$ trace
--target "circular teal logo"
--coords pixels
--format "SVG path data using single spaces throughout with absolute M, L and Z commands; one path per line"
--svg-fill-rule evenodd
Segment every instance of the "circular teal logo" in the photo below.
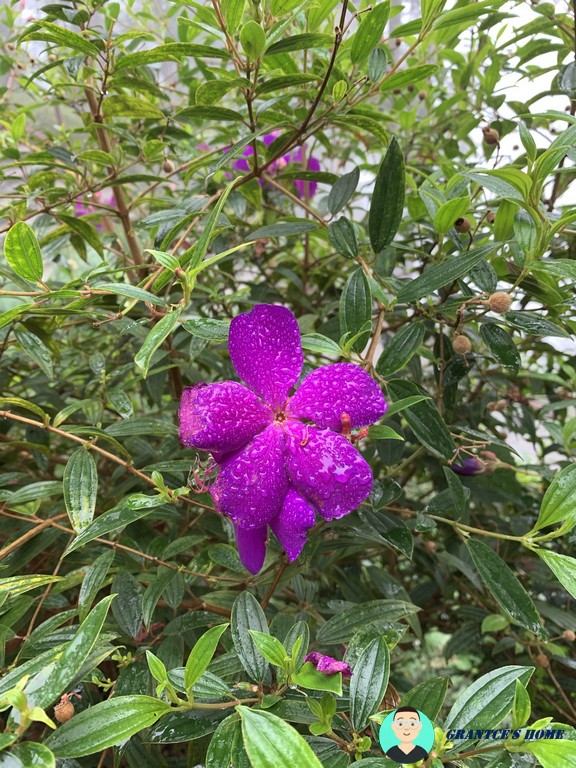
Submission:
M 409 707 L 401 707 L 389 713 L 382 723 L 379 733 L 379 740 L 382 748 L 387 758 L 401 764 L 411 764 L 427 758 L 434 742 L 434 728 L 429 718 L 422 711 Z

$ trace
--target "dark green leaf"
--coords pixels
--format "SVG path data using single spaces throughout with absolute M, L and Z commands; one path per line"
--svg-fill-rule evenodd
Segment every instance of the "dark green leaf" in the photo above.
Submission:
M 449 679 L 446 675 L 441 677 L 434 677 L 420 683 L 403 696 L 401 700 L 401 706 L 411 706 L 426 713 L 429 718 L 434 721 L 437 717 L 443 704 L 447 691 Z
M 333 247 L 339 254 L 351 259 L 355 259 L 358 255 L 358 246 L 353 225 L 344 215 L 337 220 L 331 223 L 328 228 L 328 235 L 330 242 Z
M 112 606 L 112 611 L 116 620 L 123 632 L 134 638 L 138 635 L 143 625 L 142 597 L 143 589 L 137 580 L 126 570 L 122 569 L 118 571 L 112 585 L 112 591 L 117 594 Z
M 317 48 L 324 48 L 328 49 L 333 43 L 333 36 L 327 34 L 315 33 L 305 33 L 290 36 L 270 45 L 266 50 L 265 55 L 267 56 Z
M 237 709 L 242 721 L 242 732 L 245 746 L 253 768 L 319 768 L 323 767 L 310 747 L 298 732 L 282 719 L 265 710 L 254 710 L 240 705 Z
M 506 322 L 510 325 L 530 335 L 560 337 L 568 338 L 571 336 L 558 325 L 547 319 L 541 317 L 534 312 L 522 311 L 510 311 L 506 313 Z
M 404 205 L 405 183 L 404 160 L 402 152 L 396 139 L 393 138 L 378 171 L 370 206 L 369 221 L 369 235 L 372 248 L 375 253 L 380 253 L 393 239 L 398 229 L 401 219 Z
M 249 592 L 244 591 L 237 597 L 232 608 L 231 625 L 231 630 L 234 646 L 242 664 L 251 679 L 258 681 L 263 680 L 269 669 L 268 663 L 262 656 L 249 632 L 250 629 L 269 634 L 266 618 L 257 600 Z
M 516 375 L 520 367 L 521 361 L 520 355 L 510 335 L 499 326 L 494 323 L 485 323 L 480 326 L 480 333 L 483 340 L 499 363 Z
M 225 630 L 228 628 L 229 624 L 223 624 L 210 629 L 201 636 L 192 649 L 186 663 L 184 675 L 184 683 L 186 691 L 189 691 L 193 686 L 205 672 L 213 657 L 221 637 Z
M 359 169 L 356 165 L 352 171 L 341 176 L 333 186 L 329 193 L 327 203 L 329 212 L 334 215 L 340 211 L 348 202 L 355 191 L 358 184 L 360 173 Z
M 352 606 L 332 617 L 319 629 L 317 636 L 317 642 L 328 645 L 348 642 L 355 631 L 371 622 L 378 620 L 394 621 L 411 615 L 420 609 L 416 606 L 400 600 L 384 600 L 369 601 Z
M 150 49 L 127 54 L 118 59 L 115 71 L 142 66 L 165 61 L 175 61 L 184 56 L 198 58 L 230 59 L 232 55 L 223 47 L 213 47 L 191 43 L 171 42 Z
M 409 361 L 417 351 L 423 341 L 425 333 L 425 328 L 422 322 L 419 321 L 415 322 L 410 322 L 397 331 L 392 338 L 385 346 L 376 364 L 376 371 L 381 377 L 386 377 L 405 367 Z
M 564 588 L 572 597 L 576 599 L 576 558 L 542 549 L 538 549 L 537 553 L 550 568 Z
M 350 52 L 350 57 L 352 64 L 358 64 L 367 58 L 375 47 L 379 44 L 382 37 L 384 28 L 388 20 L 390 9 L 390 4 L 388 0 L 384 0 L 373 7 L 369 13 L 362 15 L 359 19 L 359 28 L 353 37 Z
M 438 71 L 438 65 L 430 64 L 426 64 L 406 68 L 393 73 L 383 81 L 380 89 L 383 93 L 392 90 L 401 89 L 405 86 L 414 84 L 422 80 L 429 78 Z
M 154 353 L 172 332 L 178 323 L 180 317 L 181 309 L 176 309 L 163 317 L 149 332 L 141 348 L 133 360 L 141 370 L 145 379 Z
M 66 508 L 75 532 L 80 533 L 93 519 L 96 503 L 98 487 L 98 477 L 96 464 L 90 452 L 81 447 L 72 454 L 66 465 L 63 478 L 63 489 Z
M 285 236 L 287 237 L 300 235 L 318 228 L 318 224 L 307 221 L 297 221 L 293 222 L 281 222 L 260 228 L 250 233 L 246 240 L 256 240 L 261 238 L 280 237 Z
M 339 310 L 340 330 L 342 335 L 348 333 L 352 335 L 358 334 L 371 319 L 371 308 L 372 304 L 369 284 L 366 277 L 361 269 L 357 269 L 349 277 L 344 287 L 339 304 Z M 370 334 L 366 331 L 352 345 L 355 352 L 361 352 L 366 344 Z
M 58 758 L 80 757 L 100 752 L 109 747 L 120 743 L 153 724 L 171 709 L 169 704 L 152 697 L 139 695 L 114 697 L 99 703 L 77 714 L 48 738 L 46 744 Z
M 88 613 L 95 598 L 99 590 L 103 585 L 111 565 L 115 557 L 115 551 L 110 549 L 101 554 L 86 570 L 80 589 L 78 600 L 78 608 L 80 621 L 83 621 Z
M 381 638 L 372 640 L 362 652 L 354 667 L 350 685 L 350 715 L 353 727 L 357 731 L 363 730 L 369 723 L 369 717 L 376 712 L 383 698 L 387 688 L 390 670 L 390 658 L 387 643 Z
M 165 115 L 160 109 L 150 102 L 143 98 L 122 94 L 107 97 L 103 102 L 103 113 L 106 118 L 115 117 L 126 117 L 165 120 Z
M 538 531 L 545 527 L 566 521 L 566 525 L 570 528 L 576 524 L 576 464 L 570 464 L 562 469 L 555 477 L 545 493 L 538 518 L 532 532 Z
M 491 547 L 477 540 L 468 540 L 467 546 L 476 567 L 483 581 L 499 605 L 518 623 L 536 635 L 543 636 L 544 631 L 538 614 L 531 598 L 510 568 L 496 553 Z

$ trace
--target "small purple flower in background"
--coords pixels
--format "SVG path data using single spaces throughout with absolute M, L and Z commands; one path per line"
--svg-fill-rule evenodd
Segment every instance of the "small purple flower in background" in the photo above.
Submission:
M 85 198 L 80 196 L 75 199 L 74 208 L 74 216 L 79 217 L 96 213 L 102 213 L 102 209 L 95 206 L 90 203 L 92 199 L 100 204 L 115 208 L 115 198 L 112 192 L 106 197 L 103 197 L 103 191 L 97 191 L 91 197 Z M 97 222 L 96 227 L 98 229 L 102 229 L 102 224 Z
M 267 169 L 267 173 L 271 176 L 275 175 L 280 172 L 290 164 L 297 165 L 304 165 L 304 152 L 302 147 L 298 147 L 274 161 Z M 302 199 L 311 199 L 317 191 L 317 183 L 306 181 L 299 179 L 295 179 L 293 183 L 298 197 Z M 251 166 L 248 159 L 254 155 L 254 149 L 250 144 L 244 150 L 241 156 L 233 162 L 232 167 L 236 170 L 247 172 L 251 170 Z M 321 166 L 318 160 L 312 156 L 307 159 L 305 170 L 315 172 L 320 171 Z M 263 136 L 263 142 L 268 147 L 280 135 L 280 131 L 274 131 Z
M 334 659 L 333 657 L 321 654 L 318 652 L 310 652 L 304 659 L 304 663 L 311 662 L 319 672 L 329 675 L 341 672 L 343 677 L 352 677 L 352 672 L 348 663 Z
M 498 458 L 492 451 L 482 451 L 481 454 L 484 458 L 484 460 L 474 457 L 465 458 L 461 465 L 454 464 L 449 467 L 458 475 L 468 476 L 480 474 L 489 474 L 493 472 L 498 462 Z
M 240 559 L 250 572 L 257 573 L 262 567 L 266 552 L 267 526 L 271 528 L 292 563 L 300 555 L 306 541 L 307 531 L 314 525 L 316 511 L 327 520 L 339 518 L 354 510 L 370 493 L 373 483 L 372 471 L 366 461 L 342 432 L 343 423 L 355 430 L 378 421 L 387 409 L 380 387 L 360 366 L 352 363 L 337 363 L 314 369 L 304 380 L 294 395 L 288 396 L 301 374 L 303 359 L 298 323 L 288 308 L 275 305 L 256 305 L 249 313 L 241 314 L 232 320 L 229 337 L 230 356 L 238 375 L 248 386 L 232 381 L 196 385 L 184 390 L 180 406 L 180 438 L 184 445 L 210 452 L 219 466 L 217 477 L 210 490 L 217 511 L 234 523 Z

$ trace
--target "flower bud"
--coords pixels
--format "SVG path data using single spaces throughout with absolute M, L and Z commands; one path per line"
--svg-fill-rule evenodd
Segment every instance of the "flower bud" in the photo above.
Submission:
M 466 233 L 470 231 L 471 227 L 471 221 L 467 218 L 462 217 L 457 219 L 454 223 L 454 227 L 458 233 Z
M 486 219 L 487 223 L 491 224 L 494 223 L 495 219 L 495 213 L 492 211 L 488 211 L 486 215 Z
M 541 653 L 539 654 L 538 654 L 535 660 L 536 665 L 543 668 L 549 668 L 550 666 L 550 662 L 548 658 L 545 654 Z
M 471 342 L 466 336 L 462 335 L 457 335 L 453 341 L 453 347 L 454 351 L 460 354 L 466 354 L 470 352 L 472 348 Z
M 414 84 L 411 83 L 407 85 L 407 88 L 408 92 L 412 93 L 414 90 Z
M 498 145 L 500 136 L 497 130 L 488 126 L 484 126 L 482 129 L 483 132 L 484 142 L 489 145 Z
M 572 642 L 576 639 L 576 633 L 572 630 L 567 629 L 563 632 L 562 637 L 566 640 Z
M 426 91 L 422 90 L 420 90 L 418 94 L 418 97 L 421 101 L 425 100 L 427 95 Z
M 512 303 L 510 295 L 504 292 L 494 292 L 488 299 L 488 306 L 491 311 L 499 314 L 503 314 L 509 311 Z

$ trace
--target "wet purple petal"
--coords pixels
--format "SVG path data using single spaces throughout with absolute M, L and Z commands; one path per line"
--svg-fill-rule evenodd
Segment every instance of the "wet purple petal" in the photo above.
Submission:
M 234 451 L 244 446 L 272 421 L 272 411 L 260 402 L 254 393 L 241 384 L 231 381 L 219 382 L 221 383 L 199 384 L 185 389 L 182 395 L 179 412 L 180 440 L 186 446 L 214 452 L 218 454 Z
M 325 519 L 329 520 L 342 517 L 357 507 L 369 494 L 373 484 L 373 479 L 370 467 L 355 447 L 343 436 L 328 430 L 322 430 L 293 421 L 286 430 L 286 447 L 285 462 L 291 482 Z
M 449 466 L 454 472 L 460 475 L 466 476 L 478 474 L 484 472 L 484 466 L 481 461 L 473 457 L 464 459 L 461 465 L 453 464 Z
M 261 570 L 265 559 L 266 549 L 267 530 L 266 526 L 250 530 L 236 526 L 235 529 L 238 551 L 241 562 L 250 573 L 255 574 Z
M 257 395 L 274 408 L 282 408 L 290 390 L 298 379 L 303 363 L 303 358 L 298 325 L 294 316 L 287 308 L 279 305 L 257 305 L 248 313 L 238 315 L 231 322 L 229 337 L 229 350 L 231 358 L 238 375 Z
M 352 673 L 349 664 L 345 662 L 339 661 L 330 656 L 324 655 L 318 652 L 311 652 L 305 656 L 303 663 L 310 662 L 317 668 L 317 670 L 325 674 L 334 674 L 340 672 L 342 673 L 344 677 L 351 677 Z
M 218 477 L 210 489 L 217 511 L 229 517 L 235 525 L 248 529 L 260 528 L 270 522 L 280 511 L 288 489 L 288 482 L 284 462 L 285 439 L 283 431 L 278 425 L 272 424 L 254 438 L 247 446 L 223 459 Z
M 273 532 L 286 553 L 290 562 L 296 561 L 306 543 L 307 531 L 315 524 L 315 513 L 313 508 L 295 489 L 289 489 L 280 512 L 270 523 Z
M 342 413 L 348 414 L 352 428 L 359 428 L 373 424 L 383 416 L 387 408 L 383 395 L 378 384 L 358 365 L 351 363 L 338 363 L 321 367 L 313 371 L 307 376 L 290 401 L 287 409 L 290 416 L 312 420 L 318 427 L 340 431 Z
M 266 146 L 267 147 L 271 145 L 275 139 L 279 137 L 280 133 L 280 131 L 279 130 L 275 130 L 263 136 L 263 141 Z

